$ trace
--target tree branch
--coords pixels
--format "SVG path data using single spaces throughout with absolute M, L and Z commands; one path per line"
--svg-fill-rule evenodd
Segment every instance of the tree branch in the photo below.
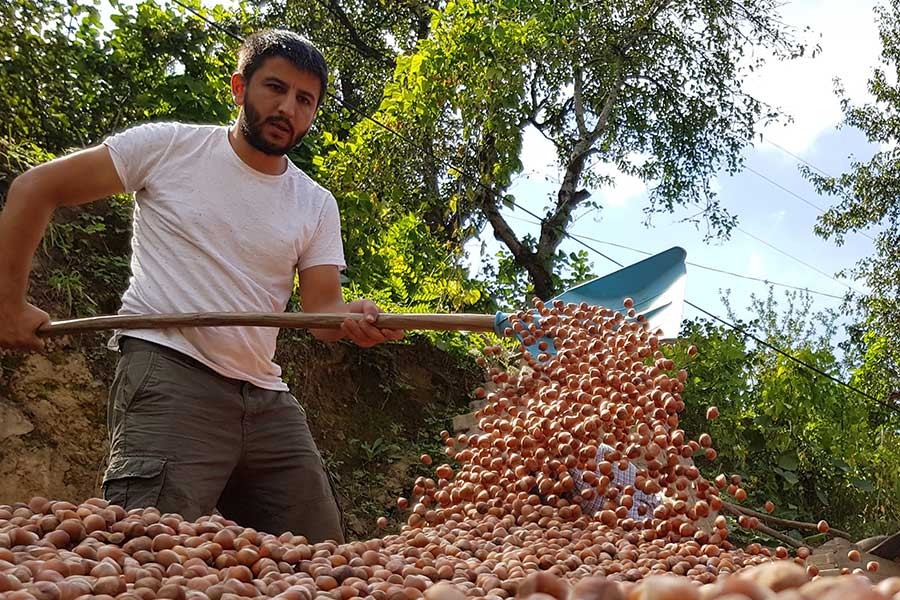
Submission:
M 761 523 L 753 530 L 763 533 L 781 541 L 795 548 L 799 548 L 803 546 L 803 543 L 771 528 Z M 722 503 L 727 512 L 736 516 L 746 516 L 739 508 L 733 505 Z
M 542 222 L 540 238 L 536 250 L 537 260 L 545 265 L 555 252 L 566 230 L 566 225 L 576 207 L 590 197 L 590 192 L 577 188 L 582 176 L 587 158 L 596 151 L 594 144 L 608 127 L 612 112 L 625 85 L 627 53 L 641 36 L 646 34 L 660 14 L 672 4 L 674 0 L 656 0 L 650 4 L 648 16 L 640 26 L 624 39 L 624 43 L 618 52 L 615 78 L 594 125 L 590 130 L 585 120 L 585 109 L 583 101 L 584 82 L 582 69 L 576 68 L 574 75 L 574 115 L 579 137 L 572 150 L 557 197 L 556 207 L 552 215 Z
M 625 80 L 625 72 L 624 65 L 619 64 L 618 72 L 614 86 L 611 90 L 598 117 L 598 121 L 590 134 L 588 147 L 583 151 L 587 151 L 593 144 L 608 124 L 609 118 L 616 101 L 624 86 Z
M 583 73 L 580 68 L 576 68 L 574 74 L 574 113 L 578 134 L 582 139 L 588 137 L 588 133 L 584 117 L 583 88 L 584 83 L 583 78 Z
M 657 0 L 655 3 L 651 2 L 651 7 L 646 19 L 644 19 L 640 27 L 631 32 L 631 34 L 624 39 L 624 43 L 619 52 L 620 56 L 625 56 L 637 40 L 648 33 L 657 19 L 664 10 L 674 3 L 674 0 Z
M 520 127 L 530 123 L 543 133 L 543 129 L 547 123 L 539 123 L 537 120 L 539 114 L 546 104 L 546 99 L 539 101 L 537 97 L 537 82 L 539 78 L 540 66 L 536 64 L 532 79 L 529 92 L 531 102 L 529 115 L 520 122 Z
M 727 508 L 734 514 L 743 514 L 756 517 L 760 520 L 782 527 L 793 529 L 801 529 L 818 531 L 818 524 L 783 519 L 747 508 L 737 506 L 727 502 L 723 502 L 723 506 Z M 836 537 L 840 537 L 853 541 L 849 533 L 834 528 L 830 528 L 828 533 Z
M 565 231 L 565 226 L 578 204 L 586 200 L 590 195 L 589 191 L 576 189 L 581 178 L 587 158 L 594 152 L 593 145 L 608 124 L 613 107 L 624 84 L 624 67 L 620 64 L 616 81 L 606 100 L 593 130 L 580 138 L 573 148 L 557 198 L 556 208 L 553 213 L 542 225 L 537 251 L 538 257 L 547 258 L 554 252 Z
M 378 49 L 370 45 L 364 41 L 346 13 L 337 0 L 329 0 L 326 7 L 342 25 L 351 39 L 354 48 L 364 56 L 377 60 L 383 64 L 386 68 L 393 68 L 395 64 L 394 60 Z
M 479 192 L 481 199 L 481 205 L 493 229 L 495 238 L 503 242 L 520 264 L 524 264 L 528 251 L 518 239 L 515 233 L 500 213 L 498 209 L 492 193 L 485 189 Z
M 533 117 L 527 121 L 534 126 L 543 137 L 552 143 L 556 144 L 556 140 L 546 133 L 545 129 L 546 127 L 546 123 L 541 123 L 537 122 Z

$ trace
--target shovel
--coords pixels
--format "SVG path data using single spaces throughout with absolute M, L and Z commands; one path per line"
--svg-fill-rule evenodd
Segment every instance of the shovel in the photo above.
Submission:
M 686 252 L 681 247 L 675 247 L 607 275 L 578 285 L 553 298 L 568 303 L 581 303 L 621 310 L 626 296 L 633 299 L 635 312 L 644 316 L 652 330 L 662 329 L 664 339 L 677 337 L 683 308 L 686 272 L 685 263 Z M 38 330 L 38 336 L 49 337 L 113 329 L 150 329 L 225 326 L 254 326 L 288 328 L 338 329 L 346 318 L 361 320 L 364 315 L 353 313 L 214 313 L 199 313 L 102 316 L 51 322 Z M 495 315 L 473 314 L 380 313 L 376 326 L 388 329 L 445 331 L 493 332 L 502 336 L 510 324 L 510 315 L 499 311 Z M 556 352 L 551 340 L 545 337 L 527 348 L 536 357 L 540 351 L 552 355 Z M 538 342 L 547 341 L 547 350 L 538 351 Z M 539 324 L 539 315 L 535 314 L 535 319 Z

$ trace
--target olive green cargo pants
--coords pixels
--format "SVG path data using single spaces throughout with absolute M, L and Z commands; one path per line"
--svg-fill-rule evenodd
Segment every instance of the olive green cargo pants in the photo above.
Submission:
M 223 377 L 197 361 L 174 350 L 136 338 L 124 337 L 120 342 L 121 354 L 107 405 L 110 457 L 103 484 L 104 498 L 127 509 L 154 506 L 163 512 L 176 513 L 191 521 L 215 511 L 243 526 L 278 535 L 287 531 L 307 537 L 311 543 L 326 540 L 344 541 L 343 520 L 332 482 L 310 432 L 304 410 L 290 393 L 263 389 L 249 383 Z

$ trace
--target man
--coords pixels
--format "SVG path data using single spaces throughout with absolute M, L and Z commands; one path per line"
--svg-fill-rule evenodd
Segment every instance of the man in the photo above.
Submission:
M 123 296 L 120 314 L 238 311 L 283 312 L 297 271 L 304 312 L 361 312 L 363 320 L 345 320 L 340 330 L 312 332 L 321 340 L 349 339 L 363 347 L 402 337 L 402 332 L 377 328 L 378 306 L 365 298 L 344 304 L 338 274 L 344 263 L 338 211 L 334 198 L 284 157 L 308 132 L 327 87 L 327 68 L 323 56 L 303 38 L 287 31 L 268 30 L 249 37 L 239 51 L 238 69 L 231 79 L 231 91 L 241 113 L 231 127 L 160 123 L 138 126 L 108 138 L 104 143 L 33 168 L 13 181 L 0 222 L 0 348 L 40 349 L 44 344 L 35 331 L 50 318 L 25 300 L 30 261 L 55 208 L 83 204 L 121 192 L 135 192 L 130 285 Z M 273 361 L 278 329 L 259 326 L 116 331 L 109 344 L 121 354 L 107 404 L 111 459 L 103 483 L 105 498 L 128 509 L 149 505 L 193 519 L 217 509 L 240 524 L 276 534 L 289 530 L 313 540 L 343 540 L 340 512 L 324 464 L 312 438 L 303 411 L 280 377 L 281 369 Z
M 637 521 L 652 517 L 653 509 L 660 504 L 661 498 L 659 494 L 647 494 L 639 490 L 635 490 L 632 497 L 633 503 L 628 510 L 627 517 Z M 626 470 L 620 469 L 617 461 L 613 466 L 610 483 L 623 489 L 628 486 L 634 486 L 637 474 L 637 469 L 632 462 L 628 461 Z M 583 499 L 580 505 L 583 513 L 587 515 L 593 515 L 603 509 L 607 499 L 605 495 L 599 494 L 594 494 L 588 499 Z M 585 481 L 584 471 L 579 469 L 570 469 L 574 484 L 573 494 L 579 494 L 588 489 L 593 489 L 594 486 Z M 600 443 L 598 449 L 595 460 L 598 465 L 606 460 L 606 456 L 616 450 L 611 445 Z M 603 474 L 596 469 L 595 475 L 599 477 Z

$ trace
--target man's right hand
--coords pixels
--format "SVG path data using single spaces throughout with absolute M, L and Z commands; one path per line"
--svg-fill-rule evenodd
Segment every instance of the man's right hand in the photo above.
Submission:
M 0 349 L 40 350 L 44 347 L 44 342 L 36 333 L 39 327 L 50 321 L 49 314 L 25 302 L 29 271 L 32 259 L 54 211 L 59 207 L 80 205 L 125 191 L 107 146 L 99 145 L 51 161 L 32 168 L 15 178 L 9 186 L 4 207 L 0 215 Z
M 37 335 L 37 330 L 43 325 L 50 322 L 50 316 L 44 311 L 26 302 L 14 305 L 0 305 L 0 348 L 19 350 L 40 350 L 44 348 L 44 340 Z

